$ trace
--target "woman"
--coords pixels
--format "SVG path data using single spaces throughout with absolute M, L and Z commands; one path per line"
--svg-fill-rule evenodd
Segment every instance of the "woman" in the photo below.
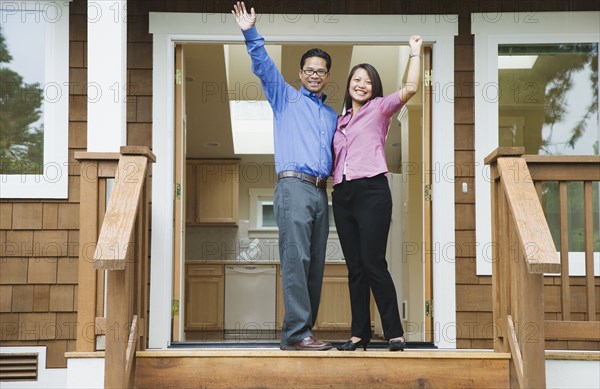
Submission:
M 375 68 L 368 64 L 359 64 L 352 69 L 348 78 L 344 105 L 345 113 L 338 118 L 336 131 L 334 136 L 333 211 L 338 234 L 347 265 L 352 315 L 351 339 L 337 349 L 344 351 L 353 351 L 360 346 L 366 350 L 371 337 L 370 306 L 370 290 L 372 290 L 381 317 L 385 340 L 389 338 L 389 349 L 393 351 L 404 350 L 405 346 L 404 334 L 400 319 L 395 288 L 387 267 L 385 256 L 387 241 L 391 218 L 392 204 L 391 195 L 386 176 L 387 170 L 384 148 L 385 141 L 391 118 L 417 91 L 420 74 L 420 50 L 422 42 L 420 35 L 410 37 L 409 43 L 411 50 L 408 67 L 407 83 L 402 89 L 384 97 L 381 80 Z

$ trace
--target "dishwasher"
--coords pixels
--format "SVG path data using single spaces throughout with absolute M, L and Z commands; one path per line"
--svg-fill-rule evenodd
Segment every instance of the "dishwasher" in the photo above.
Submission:
M 225 339 L 243 341 L 271 340 L 275 338 L 276 332 L 276 265 L 225 265 L 225 300 L 224 335 Z

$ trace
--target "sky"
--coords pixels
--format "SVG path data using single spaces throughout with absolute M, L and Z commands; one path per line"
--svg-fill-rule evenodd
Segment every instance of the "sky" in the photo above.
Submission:
M 8 11 L 0 9 L 0 29 L 5 41 L 8 51 L 12 58 L 9 63 L 3 63 L 1 67 L 7 67 L 19 74 L 23 79 L 26 84 L 38 83 L 42 86 L 44 85 L 46 34 L 46 22 L 42 16 L 42 12 L 27 11 L 25 14 L 13 11 Z M 29 125 L 32 127 L 38 127 L 43 121 L 43 114 L 38 121 Z M 43 104 L 41 109 L 43 112 Z
M 12 57 L 11 63 L 1 65 L 11 69 L 20 74 L 24 79 L 25 83 L 32 83 L 37 82 L 43 85 L 44 81 L 45 35 L 46 22 L 40 17 L 36 18 L 35 15 L 27 15 L 26 23 L 22 22 L 20 13 L 11 12 L 0 10 L 0 28 L 3 35 L 9 52 Z M 29 22 L 32 20 L 36 20 L 36 22 Z

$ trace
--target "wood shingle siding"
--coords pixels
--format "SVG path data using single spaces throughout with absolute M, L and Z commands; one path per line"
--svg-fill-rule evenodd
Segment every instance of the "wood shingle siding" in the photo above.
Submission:
M 42 209 L 43 205 L 40 203 L 13 203 L 12 228 L 14 230 L 38 230 L 42 228 Z
M 44 258 L 40 257 L 31 257 L 29 259 L 27 277 L 29 284 L 52 284 L 56 283 L 57 265 L 57 258 L 47 257 Z
M 475 199 L 474 168 L 474 62 L 473 37 L 470 32 L 470 14 L 459 13 L 459 35 L 455 37 L 454 82 L 455 124 L 454 122 L 455 158 L 455 221 L 456 265 L 455 269 L 457 310 L 456 317 L 457 348 L 493 348 L 491 340 L 493 336 L 492 319 L 491 288 L 487 285 L 480 285 L 480 278 L 476 274 Z M 462 188 L 463 182 L 468 184 L 468 192 L 464 194 Z

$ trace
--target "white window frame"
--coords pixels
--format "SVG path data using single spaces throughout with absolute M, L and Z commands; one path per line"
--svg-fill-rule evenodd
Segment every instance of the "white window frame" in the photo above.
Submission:
M 584 43 L 600 43 L 600 12 L 534 12 L 512 13 L 480 13 L 472 14 L 472 32 L 475 36 L 474 56 L 475 60 L 475 146 L 476 198 L 477 210 L 476 217 L 477 275 L 491 275 L 492 270 L 491 253 L 491 224 L 490 179 L 489 166 L 485 166 L 483 161 L 486 156 L 498 147 L 498 125 L 499 121 L 498 106 L 498 44 Z M 584 254 L 571 252 L 569 256 L 570 275 L 585 275 Z M 599 275 L 600 253 L 594 253 L 595 275 Z
M 273 189 L 255 188 L 249 188 L 249 195 L 250 199 L 249 210 L 250 223 L 249 228 L 249 238 L 278 238 L 278 227 L 266 227 L 262 226 L 262 204 L 267 203 L 273 203 L 274 196 Z
M 270 226 L 264 226 L 263 224 L 264 220 L 263 215 L 264 206 L 269 205 L 274 206 L 274 200 L 273 200 L 262 199 L 257 202 L 256 212 L 256 228 L 259 229 L 276 230 L 277 228 L 278 227 Z
M 278 238 L 278 226 L 266 227 L 262 225 L 262 204 L 273 204 L 274 200 L 274 196 L 273 189 L 257 188 L 250 188 L 249 191 L 250 202 L 249 207 L 249 238 Z M 338 239 L 337 231 L 330 218 L 329 239 Z M 332 208 L 332 189 L 328 188 L 327 190 L 328 198 L 328 213 L 331 206 Z
M 69 69 L 69 1 L 45 1 L 0 1 L 0 8 L 11 11 L 43 11 L 42 18 L 46 21 L 45 56 L 45 69 L 43 90 L 44 96 L 44 124 L 43 147 L 44 151 L 43 174 L 0 174 L 0 198 L 7 199 L 43 198 L 65 199 L 68 197 L 68 188 L 69 174 L 68 157 Z

